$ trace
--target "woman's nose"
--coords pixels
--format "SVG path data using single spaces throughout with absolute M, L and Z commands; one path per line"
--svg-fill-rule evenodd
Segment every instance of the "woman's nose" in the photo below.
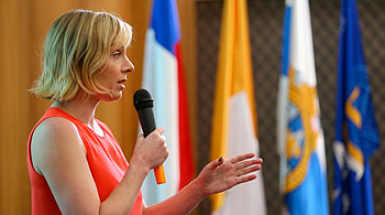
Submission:
M 124 68 L 123 66 L 123 71 L 124 73 L 128 73 L 134 71 L 135 68 L 133 64 L 127 56 L 125 56 L 125 58 L 126 62 Z

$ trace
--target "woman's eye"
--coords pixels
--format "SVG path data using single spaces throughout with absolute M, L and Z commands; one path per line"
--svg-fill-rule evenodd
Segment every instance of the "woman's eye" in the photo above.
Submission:
M 113 54 L 114 59 L 115 58 L 119 58 L 121 54 L 120 52 L 116 52 L 114 53 Z

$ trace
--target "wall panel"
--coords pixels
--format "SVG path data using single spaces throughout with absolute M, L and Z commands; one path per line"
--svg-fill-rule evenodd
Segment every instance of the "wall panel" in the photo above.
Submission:
M 45 35 L 53 21 L 63 13 L 69 10 L 81 8 L 81 9 L 102 10 L 118 14 L 134 27 L 134 39 L 128 55 L 135 65 L 136 70 L 129 77 L 128 85 L 124 92 L 124 96 L 122 100 L 106 104 L 102 102 L 97 112 L 97 117 L 108 124 L 121 144 L 122 148 L 129 160 L 137 134 L 138 123 L 136 113 L 132 104 L 132 95 L 134 90 L 140 88 L 141 82 L 144 38 L 148 23 L 148 17 L 151 6 L 151 0 L 68 0 L 64 1 L 54 0 L 0 0 L 0 7 L 0 143 L 0 214 L 6 214 L 19 215 L 30 214 L 30 187 L 25 160 L 26 156 L 26 144 L 29 133 L 35 123 L 39 119 L 51 102 L 36 97 L 28 92 L 34 80 L 38 78 L 41 70 L 40 55 Z M 195 12 L 193 0 L 178 1 L 181 12 L 189 10 L 181 18 L 181 23 L 189 23 L 184 28 L 192 28 L 186 31 L 182 29 L 182 35 L 186 33 L 183 44 L 186 62 L 193 63 L 190 59 L 194 59 L 195 53 L 194 36 L 191 29 L 195 29 L 193 16 Z M 194 76 L 194 65 L 186 69 L 190 78 Z M 193 84 L 189 83 L 189 90 L 193 89 Z

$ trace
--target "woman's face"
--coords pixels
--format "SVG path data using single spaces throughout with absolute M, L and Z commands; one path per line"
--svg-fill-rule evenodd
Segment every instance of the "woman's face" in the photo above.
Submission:
M 135 69 L 133 65 L 126 55 L 126 48 L 124 46 L 114 49 L 113 49 L 108 59 L 103 71 L 98 75 L 96 77 L 97 82 L 102 86 L 109 90 L 109 94 L 97 95 L 98 99 L 106 101 L 110 101 L 120 99 L 122 96 L 122 91 L 125 87 L 124 82 L 128 81 L 127 80 L 127 73 L 131 72 Z

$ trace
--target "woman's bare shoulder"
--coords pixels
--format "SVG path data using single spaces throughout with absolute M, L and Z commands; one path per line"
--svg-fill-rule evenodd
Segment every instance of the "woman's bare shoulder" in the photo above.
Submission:
M 54 160 L 59 157 L 61 158 L 71 156 L 72 153 L 78 154 L 79 150 L 85 152 L 84 146 L 77 130 L 76 126 L 70 121 L 66 119 L 58 117 L 53 117 L 45 120 L 40 123 L 36 128 L 33 134 L 31 142 L 31 152 L 32 160 L 35 171 L 41 174 L 47 163 L 46 160 Z

